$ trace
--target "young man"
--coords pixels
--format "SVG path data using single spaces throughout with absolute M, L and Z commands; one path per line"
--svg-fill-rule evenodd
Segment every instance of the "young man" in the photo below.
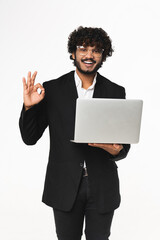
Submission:
M 100 28 L 86 28 L 80 27 L 70 34 L 68 42 L 68 50 L 70 57 L 74 62 L 76 70 L 68 73 L 55 80 L 45 82 L 43 85 L 34 83 L 37 72 L 32 75 L 28 73 L 27 81 L 23 77 L 24 95 L 24 104 L 21 115 L 19 124 L 23 141 L 29 145 L 35 144 L 42 135 L 46 127 L 49 126 L 50 138 L 50 150 L 43 196 L 43 202 L 52 207 L 54 212 L 56 231 L 59 240 L 81 240 L 84 219 L 85 217 L 85 234 L 87 240 L 108 240 L 110 233 L 110 229 L 114 211 L 118 207 L 120 203 L 119 184 L 116 161 L 126 157 L 131 145 L 109 144 L 76 144 L 70 141 L 74 136 L 75 112 L 76 98 L 125 98 L 125 89 L 103 77 L 97 72 L 107 57 L 111 56 L 113 51 L 110 38 L 104 30 Z M 41 89 L 41 93 L 36 92 L 39 87 Z

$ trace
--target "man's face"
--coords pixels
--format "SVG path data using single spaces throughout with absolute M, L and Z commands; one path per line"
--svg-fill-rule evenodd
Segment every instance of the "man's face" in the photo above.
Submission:
M 103 62 L 102 61 L 102 54 L 103 52 L 104 51 L 96 49 L 96 47 L 87 46 L 89 47 L 78 46 L 80 47 L 77 47 L 76 53 L 73 53 L 72 56 L 74 60 L 74 63 L 77 68 L 81 73 L 86 74 L 93 74 L 97 72 L 100 67 L 101 67 Z M 102 51 L 102 53 L 100 52 Z

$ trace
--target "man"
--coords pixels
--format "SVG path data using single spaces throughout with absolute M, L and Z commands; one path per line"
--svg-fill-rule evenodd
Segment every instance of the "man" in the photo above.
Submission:
M 113 51 L 110 38 L 104 30 L 100 28 L 86 28 L 80 27 L 70 34 L 68 42 L 68 50 L 70 57 L 74 62 L 77 70 L 66 74 L 55 80 L 48 81 L 43 84 L 34 84 L 37 72 L 32 75 L 28 73 L 27 81 L 23 77 L 24 95 L 24 104 L 21 115 L 19 124 L 23 141 L 29 145 L 35 144 L 42 135 L 46 127 L 49 126 L 50 138 L 50 150 L 43 196 L 43 202 L 53 208 L 57 235 L 59 240 L 80 240 L 82 233 L 84 217 L 85 217 L 85 234 L 87 240 L 107 240 L 110 234 L 110 229 L 114 211 L 118 207 L 120 203 L 119 184 L 116 161 L 126 157 L 131 145 L 109 144 L 76 144 L 70 141 L 74 136 L 75 112 L 76 98 L 125 98 L 125 89 L 103 77 L 97 72 L 107 57 L 111 56 Z M 37 92 L 38 88 L 41 88 L 41 94 Z

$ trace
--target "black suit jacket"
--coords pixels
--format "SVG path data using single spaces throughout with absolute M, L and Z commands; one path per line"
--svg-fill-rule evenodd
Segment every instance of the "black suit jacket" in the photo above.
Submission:
M 50 149 L 43 195 L 42 201 L 53 208 L 65 211 L 70 211 L 74 203 L 77 193 L 81 178 L 84 161 L 85 160 L 87 166 L 91 191 L 96 203 L 99 212 L 102 213 L 112 210 L 118 207 L 120 203 L 119 182 L 118 178 L 116 161 L 123 158 L 127 155 L 130 145 L 125 144 L 123 150 L 115 157 L 100 148 L 91 147 L 86 144 L 77 144 L 69 141 L 74 138 L 75 113 L 76 101 L 78 96 L 74 78 L 74 71 L 64 75 L 57 79 L 46 82 L 43 85 L 45 89 L 45 98 L 38 104 L 26 111 L 22 109 L 19 125 L 23 141 L 29 145 L 35 144 L 42 135 L 46 127 L 49 126 L 50 140 Z M 98 73 L 93 98 L 125 98 L 125 89 L 103 77 Z

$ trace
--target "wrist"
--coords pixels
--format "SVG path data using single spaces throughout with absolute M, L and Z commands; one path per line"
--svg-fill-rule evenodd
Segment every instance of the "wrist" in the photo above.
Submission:
M 25 103 L 24 106 L 25 111 L 29 110 L 29 109 L 33 107 L 31 106 L 25 106 Z

